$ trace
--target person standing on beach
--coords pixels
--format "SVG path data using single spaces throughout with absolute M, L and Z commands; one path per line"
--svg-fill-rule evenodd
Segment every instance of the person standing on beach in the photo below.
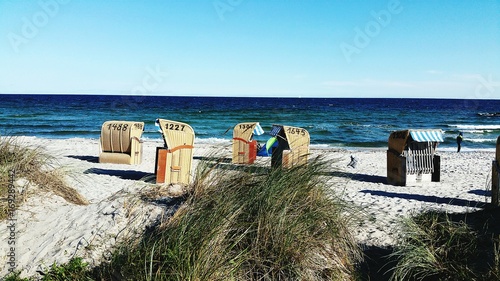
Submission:
M 457 143 L 457 152 L 460 152 L 461 148 L 461 143 L 463 139 L 463 133 L 461 132 L 459 132 L 459 134 L 456 139 Z

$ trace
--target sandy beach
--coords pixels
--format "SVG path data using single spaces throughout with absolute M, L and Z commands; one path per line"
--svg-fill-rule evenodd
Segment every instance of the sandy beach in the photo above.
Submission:
M 43 191 L 43 187 L 25 186 L 23 179 L 15 179 L 16 189 L 42 189 L 37 193 L 43 196 L 30 196 L 15 212 L 15 257 L 17 270 L 22 270 L 24 276 L 31 276 L 55 263 L 63 263 L 76 256 L 82 257 L 93 266 L 108 254 L 114 245 L 128 237 L 138 235 L 148 226 L 174 211 L 163 205 L 141 200 L 141 192 L 158 187 L 151 179 L 154 175 L 156 146 L 163 146 L 160 141 L 144 141 L 142 164 L 138 165 L 98 164 L 99 140 L 81 139 L 44 139 L 32 137 L 22 137 L 19 142 L 29 147 L 41 146 L 49 154 L 55 157 L 56 166 L 64 172 L 66 182 L 90 202 L 87 206 L 80 206 L 69 203 L 60 197 Z M 386 149 L 351 149 L 317 148 L 311 147 L 312 156 L 321 155 L 331 162 L 330 181 L 332 187 L 352 208 L 359 216 L 360 220 L 354 227 L 359 243 L 364 245 L 385 246 L 393 245 L 398 231 L 398 221 L 414 213 L 429 209 L 435 209 L 453 212 L 467 212 L 483 207 L 490 199 L 491 162 L 494 156 L 494 150 L 466 151 L 459 153 L 452 151 L 437 151 L 441 156 L 441 181 L 415 184 L 410 186 L 393 186 L 386 183 Z M 228 140 L 227 144 L 195 144 L 194 155 L 194 166 L 205 156 L 211 155 L 216 151 L 230 157 L 232 145 Z M 5 276 L 9 267 L 7 254 L 10 246 L 5 242 L 11 233 L 6 222 L 2 222 L 0 232 L 0 265 L 0 276 Z M 347 167 L 352 154 L 360 161 L 355 168 Z M 269 157 L 258 161 L 261 166 L 269 163 Z

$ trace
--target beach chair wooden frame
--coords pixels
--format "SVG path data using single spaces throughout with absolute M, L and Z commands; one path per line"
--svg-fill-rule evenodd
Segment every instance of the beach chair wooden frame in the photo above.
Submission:
M 233 130 L 232 157 L 232 164 L 252 164 L 256 160 L 257 152 L 257 141 L 252 139 L 254 129 L 257 125 L 257 122 L 244 122 L 236 125 Z
M 495 158 L 492 162 L 492 184 L 491 188 L 492 192 L 492 205 L 495 206 L 499 206 L 500 192 L 500 135 L 497 139 L 496 144 Z
M 271 135 L 277 137 L 278 145 L 273 151 L 271 158 L 271 166 L 274 168 L 282 167 L 283 168 L 290 168 L 299 165 L 307 164 L 309 154 L 310 136 L 307 130 L 298 127 L 279 125 L 273 125 L 271 131 Z
M 140 164 L 142 159 L 142 143 L 141 138 L 144 128 L 144 122 L 122 121 L 105 121 L 101 127 L 100 144 L 99 162 L 102 163 L 129 164 Z
M 389 137 L 388 141 L 387 160 L 387 182 L 390 184 L 404 186 L 411 183 L 424 182 L 440 182 L 440 156 L 435 153 L 438 143 L 443 141 L 441 130 L 402 130 L 392 132 Z
M 183 184 L 188 185 L 190 182 L 195 134 L 193 129 L 190 125 L 181 122 L 163 119 L 157 119 L 165 142 L 165 147 L 161 147 L 157 148 L 156 163 L 155 171 L 156 177 L 156 182 L 160 184 Z

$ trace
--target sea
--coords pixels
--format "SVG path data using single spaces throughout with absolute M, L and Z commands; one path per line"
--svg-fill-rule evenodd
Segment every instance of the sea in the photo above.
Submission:
M 417 129 L 441 129 L 444 133 L 444 142 L 439 144 L 439 149 L 452 150 L 456 148 L 456 137 L 460 131 L 464 136 L 462 150 L 489 150 L 495 148 L 496 141 L 500 133 L 500 100 L 419 99 L 411 98 L 275 98 L 253 97 L 208 97 L 148 96 L 35 94 L 27 95 L 1 94 L 0 99 L 0 136 L 34 136 L 44 138 L 74 138 L 99 139 L 102 122 L 109 120 L 145 121 L 144 139 L 163 140 L 154 121 L 158 118 L 185 122 L 192 126 L 196 135 L 195 143 L 226 143 L 232 139 L 232 129 L 237 123 L 254 121 L 259 122 L 265 133 L 255 139 L 264 142 L 270 137 L 269 132 L 273 124 L 278 124 L 304 128 L 309 132 L 311 139 L 311 146 L 353 149 L 360 148 L 387 148 L 389 134 L 394 130 Z

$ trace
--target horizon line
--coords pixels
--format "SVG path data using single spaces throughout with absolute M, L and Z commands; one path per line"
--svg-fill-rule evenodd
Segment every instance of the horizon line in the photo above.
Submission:
M 45 95 L 68 96 L 83 96 L 87 95 L 102 96 L 120 96 L 143 97 L 176 97 L 199 98 L 284 98 L 307 99 L 430 99 L 435 100 L 439 99 L 450 100 L 500 100 L 500 98 L 467 98 L 445 97 L 422 97 L 418 96 L 412 97 L 376 96 L 378 97 L 362 96 L 309 96 L 305 95 L 291 96 L 281 96 L 257 95 L 253 96 L 231 95 L 213 95 L 209 94 L 199 95 L 194 94 L 184 95 L 169 95 L 157 94 L 139 95 L 116 93 L 96 93 L 92 92 L 86 93 L 80 93 L 76 92 L 72 93 L 62 92 L 57 93 L 53 92 L 43 93 L 0 93 L 0 95 Z

